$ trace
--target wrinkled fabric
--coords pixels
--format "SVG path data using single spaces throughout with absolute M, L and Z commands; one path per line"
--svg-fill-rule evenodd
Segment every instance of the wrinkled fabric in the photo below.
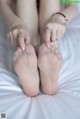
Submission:
M 2 18 L 0 16 L 0 113 L 2 112 L 6 112 L 7 114 L 8 119 L 80 119 L 80 15 L 74 19 L 67 27 L 66 33 L 62 39 L 60 39 L 60 46 L 59 48 L 62 54 L 64 62 L 63 63 L 62 70 L 61 68 L 60 75 L 58 85 L 58 92 L 56 95 L 52 95 L 52 96 L 42 94 L 42 92 L 40 91 L 38 96 L 32 98 L 25 95 L 18 81 L 18 78 L 15 73 L 13 69 L 13 63 L 12 61 L 14 50 L 10 44 L 10 42 L 7 38 L 6 33 L 8 33 L 8 29 Z

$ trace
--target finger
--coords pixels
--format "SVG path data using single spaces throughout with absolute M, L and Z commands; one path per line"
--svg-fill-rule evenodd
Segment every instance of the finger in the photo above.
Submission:
M 11 31 L 9 34 L 9 37 L 11 41 L 11 45 L 13 46 L 14 44 L 14 39 Z
M 30 38 L 29 33 L 25 32 L 25 37 L 24 35 L 25 41 L 25 43 L 28 44 L 30 43 Z
M 64 27 L 61 32 L 63 37 L 64 34 L 65 32 L 65 27 Z
M 57 39 L 58 41 L 61 33 L 60 24 L 58 24 L 57 35 Z
M 8 32 L 7 37 L 9 40 L 10 38 L 10 36 Z
M 61 29 L 58 29 L 57 32 L 57 40 L 59 40 L 61 38 L 62 34 L 62 33 Z
M 16 30 L 13 30 L 13 34 L 15 39 L 17 38 L 18 33 L 18 29 L 14 29 Z
M 52 39 L 51 37 L 52 42 L 56 41 L 57 39 L 57 30 L 55 28 L 52 32 Z
M 45 42 L 48 48 L 51 46 L 49 46 L 50 44 L 51 32 L 51 30 L 50 29 L 46 29 L 45 34 Z
M 57 32 L 57 39 L 60 39 L 63 35 L 65 31 L 65 27 L 64 26 L 60 26 Z
M 21 35 L 20 33 L 18 37 L 19 41 L 19 44 L 22 50 L 24 51 L 25 49 L 25 41 L 24 34 L 22 32 Z
M 13 39 L 14 43 L 14 47 L 15 45 L 17 48 L 18 41 L 18 30 L 16 28 L 13 32 L 14 41 Z
M 46 40 L 45 40 L 48 47 L 50 47 L 51 38 L 52 32 L 52 24 L 50 23 L 48 23 L 46 28 L 45 37 Z
M 46 30 L 45 34 L 46 42 L 50 43 L 51 31 L 50 29 L 46 29 Z

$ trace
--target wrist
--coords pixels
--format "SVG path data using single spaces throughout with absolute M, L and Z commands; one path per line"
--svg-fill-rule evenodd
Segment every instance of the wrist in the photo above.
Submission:
M 15 29 L 19 28 L 17 29 L 25 28 L 25 27 L 24 23 L 20 22 L 16 22 L 11 25 L 11 30 Z
M 63 25 L 66 25 L 68 21 L 68 18 L 63 14 L 58 12 L 52 15 L 52 17 L 54 22 L 57 22 Z

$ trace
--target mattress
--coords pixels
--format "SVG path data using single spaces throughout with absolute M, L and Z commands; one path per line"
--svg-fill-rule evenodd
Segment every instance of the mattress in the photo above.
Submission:
M 38 95 L 35 97 L 29 97 L 24 94 L 22 89 L 18 81 L 18 77 L 16 75 L 13 68 L 13 64 L 12 59 L 14 52 L 15 49 L 11 46 L 9 41 L 7 38 L 6 34 L 8 31 L 7 25 L 6 25 L 4 21 L 0 16 L 0 117 L 2 113 L 7 115 L 7 119 L 80 119 L 80 13 L 67 27 L 66 31 L 63 38 L 61 40 L 60 38 L 59 48 L 62 54 L 64 61 L 60 74 L 58 84 L 58 93 L 54 95 L 51 96 L 43 94 L 40 90 Z

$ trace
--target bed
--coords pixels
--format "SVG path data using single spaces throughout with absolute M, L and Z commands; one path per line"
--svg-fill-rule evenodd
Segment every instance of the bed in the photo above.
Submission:
M 8 39 L 7 38 L 6 34 L 8 31 L 8 29 L 3 19 L 0 16 L 0 118 L 2 113 L 7 115 L 7 119 L 80 119 L 80 13 L 67 27 L 66 32 L 64 35 L 64 36 L 60 41 L 60 50 L 62 54 L 64 61 L 63 66 L 60 72 L 60 75 L 58 85 L 58 93 L 55 95 L 51 96 L 42 94 L 42 93 L 40 90 L 38 96 L 32 98 L 25 95 L 24 94 L 22 89 L 20 85 L 19 86 L 18 78 L 14 72 L 12 64 L 12 59 L 14 50 L 10 44 Z

